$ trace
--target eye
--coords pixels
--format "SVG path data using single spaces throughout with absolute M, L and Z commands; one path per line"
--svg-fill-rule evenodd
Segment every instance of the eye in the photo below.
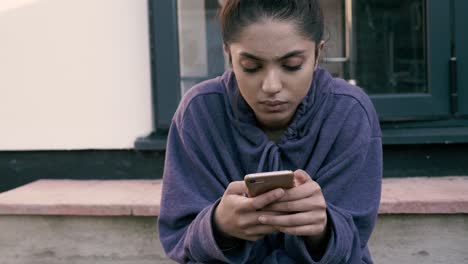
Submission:
M 285 70 L 290 71 L 297 71 L 301 69 L 302 69 L 303 61 L 301 58 L 289 58 L 284 62 L 282 66 Z
M 296 66 L 292 66 L 284 65 L 282 66 L 285 70 L 293 72 L 293 71 L 297 71 L 301 69 L 302 69 L 302 64 Z
M 244 72 L 249 73 L 254 73 L 258 71 L 261 67 L 257 67 L 257 68 L 250 69 L 244 68 L 243 69 Z
M 240 65 L 243 71 L 249 73 L 254 73 L 261 69 L 261 65 L 256 62 L 249 60 L 244 60 L 240 62 Z

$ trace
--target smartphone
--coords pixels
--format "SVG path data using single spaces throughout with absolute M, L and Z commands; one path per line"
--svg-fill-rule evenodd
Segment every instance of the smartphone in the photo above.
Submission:
M 257 173 L 247 174 L 244 178 L 248 191 L 249 197 L 254 197 L 261 194 L 277 188 L 281 188 L 288 189 L 294 187 L 294 175 L 293 171 L 287 170 L 282 171 L 278 171 Z

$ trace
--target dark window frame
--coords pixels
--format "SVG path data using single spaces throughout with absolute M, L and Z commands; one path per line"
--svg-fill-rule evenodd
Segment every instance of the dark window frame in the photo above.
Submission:
M 454 16 L 454 39 L 455 44 L 454 51 L 454 56 L 456 59 L 456 78 L 455 82 L 457 83 L 455 91 L 458 101 L 458 115 L 468 117 L 468 47 L 468 36 L 466 26 L 466 22 L 465 17 L 468 10 L 468 1 L 464 0 L 454 0 L 453 8 Z
M 151 63 L 152 93 L 153 125 L 153 130 L 148 136 L 139 138 L 135 141 L 134 148 L 140 150 L 165 150 L 168 131 L 171 123 L 172 117 L 176 110 L 179 101 L 181 97 L 179 57 L 177 4 L 176 0 L 167 1 L 153 0 L 148 0 L 150 45 Z
M 402 95 L 371 96 L 382 121 L 383 141 L 384 145 L 419 144 L 450 143 L 461 143 L 468 142 L 468 76 L 462 73 L 468 72 L 468 50 L 460 48 L 456 49 L 457 64 L 455 68 L 458 78 L 455 82 L 458 88 L 457 107 L 450 117 L 450 81 L 450 58 L 454 56 L 450 46 L 463 47 L 468 46 L 468 37 L 461 31 L 466 28 L 461 24 L 464 17 L 463 10 L 467 9 L 468 2 L 464 0 L 451 0 L 446 2 L 438 0 L 427 0 L 428 6 L 427 13 L 428 43 L 429 85 L 436 87 L 446 87 L 443 91 L 439 90 L 434 94 L 425 96 L 417 95 L 403 99 Z M 147 150 L 164 151 L 166 147 L 167 136 L 171 121 L 181 97 L 181 83 L 179 59 L 177 1 L 168 1 L 148 0 L 150 23 L 152 89 L 154 130 L 148 136 L 139 138 L 135 142 L 135 150 Z M 433 108 L 425 100 L 428 96 L 444 98 Z M 420 106 L 429 107 L 429 113 L 418 110 L 414 103 Z M 402 117 L 401 121 L 387 121 L 392 119 L 391 115 Z M 414 116 L 407 116 L 409 107 L 413 107 Z M 395 104 L 400 106 L 394 112 L 389 114 L 388 110 L 394 108 Z M 438 120 L 427 120 L 432 116 L 437 116 Z M 441 35 L 446 37 L 444 42 Z M 452 29 L 454 37 L 450 34 Z M 416 119 L 420 121 L 407 121 Z
M 395 94 L 377 95 L 370 95 L 378 113 L 381 121 L 420 120 L 450 119 L 449 93 L 445 91 L 449 85 L 449 73 L 448 62 L 450 58 L 450 5 L 448 1 L 430 0 L 426 0 L 426 22 L 427 72 L 427 78 L 429 89 L 428 93 Z

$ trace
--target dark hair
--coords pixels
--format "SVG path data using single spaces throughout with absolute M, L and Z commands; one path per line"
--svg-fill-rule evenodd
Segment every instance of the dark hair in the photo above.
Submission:
M 270 19 L 282 21 L 290 21 L 296 24 L 299 32 L 305 37 L 313 41 L 318 45 L 323 38 L 324 28 L 324 20 L 322 10 L 318 0 L 225 0 L 225 1 L 219 12 L 223 42 L 227 45 L 237 40 L 242 29 L 250 25 L 263 19 Z

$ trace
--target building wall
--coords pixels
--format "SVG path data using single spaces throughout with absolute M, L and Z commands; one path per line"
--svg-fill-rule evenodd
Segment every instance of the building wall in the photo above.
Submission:
M 131 148 L 136 137 L 144 135 L 152 130 L 150 65 L 147 0 L 1 0 L 0 7 L 0 150 L 124 149 Z

